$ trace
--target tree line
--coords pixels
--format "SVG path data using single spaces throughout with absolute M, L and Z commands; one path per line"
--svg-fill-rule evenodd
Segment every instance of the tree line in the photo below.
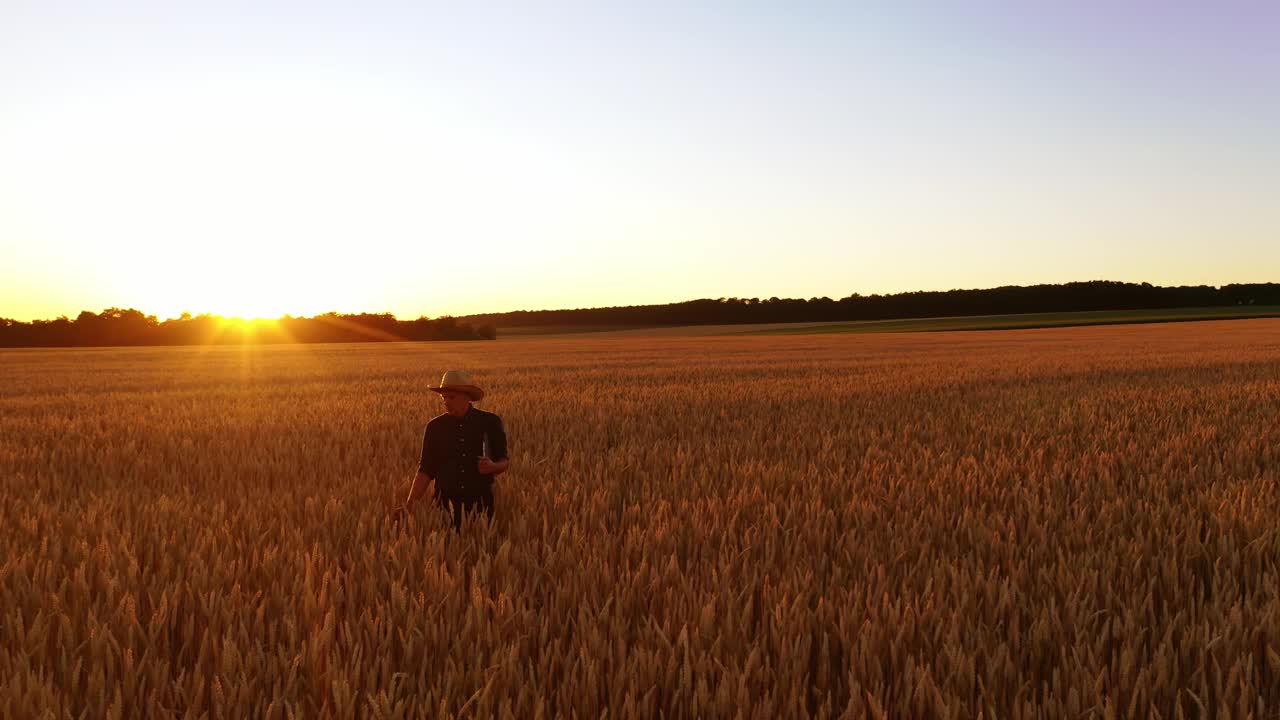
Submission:
M 807 299 L 745 298 L 700 299 L 668 304 L 509 312 L 399 320 L 391 313 L 328 314 L 263 321 L 239 321 L 203 313 L 161 321 L 136 309 L 107 308 L 100 313 L 84 311 L 76 317 L 24 322 L 0 317 L 0 347 L 166 345 L 460 340 L 495 339 L 496 327 L 585 326 L 641 326 L 846 321 L 1028 313 L 1280 305 L 1280 283 L 1167 287 L 1110 281 L 1092 281 L 1060 284 L 864 295 L 855 293 L 838 301 L 824 296 Z
M 496 338 L 493 326 L 470 323 L 448 316 L 432 319 L 424 316 L 413 320 L 399 320 L 389 313 L 341 314 L 334 312 L 308 317 L 283 317 L 277 320 L 230 320 L 216 315 L 183 313 L 181 317 L 161 321 L 138 310 L 112 307 L 97 313 L 83 311 L 74 319 L 62 318 L 24 322 L 0 317 L 0 347 L 130 346 L 265 343 L 332 343 L 390 341 L 474 340 Z
M 500 327 L 574 326 L 640 326 L 878 320 L 975 315 L 1233 306 L 1280 305 L 1280 283 L 1166 287 L 1113 281 L 1090 281 L 1059 284 L 864 295 L 856 293 L 838 300 L 823 296 L 807 299 L 743 298 L 701 299 L 669 304 L 494 313 L 460 316 L 462 320 Z

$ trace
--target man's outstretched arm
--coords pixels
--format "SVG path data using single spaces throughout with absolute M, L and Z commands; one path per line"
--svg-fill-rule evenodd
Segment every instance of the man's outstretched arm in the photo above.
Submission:
M 429 429 L 424 431 L 420 457 L 420 462 L 407 499 L 404 507 L 407 509 L 428 492 L 428 488 L 433 480 L 432 473 L 432 460 L 430 450 L 430 434 Z
M 429 486 L 432 480 L 426 473 L 419 469 L 411 485 L 409 494 L 404 506 L 406 510 L 412 507 L 413 504 L 427 494 Z

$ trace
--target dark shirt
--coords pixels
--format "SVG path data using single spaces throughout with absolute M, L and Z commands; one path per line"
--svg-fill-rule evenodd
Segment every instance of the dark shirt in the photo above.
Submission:
M 508 458 L 507 440 L 500 416 L 472 407 L 462 417 L 456 417 L 445 413 L 434 418 L 427 424 L 424 434 L 419 471 L 435 479 L 445 463 L 454 463 L 458 481 L 465 485 L 475 483 L 481 485 L 492 484 L 493 474 L 480 475 L 477 467 L 478 459 L 484 455 L 485 443 L 487 439 L 487 457 L 496 462 Z

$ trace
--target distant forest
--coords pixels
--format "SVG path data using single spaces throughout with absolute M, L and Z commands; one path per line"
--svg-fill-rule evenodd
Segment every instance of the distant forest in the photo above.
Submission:
M 552 326 L 642 326 L 880 320 L 975 315 L 1262 305 L 1280 305 L 1280 283 L 1166 287 L 1109 281 L 1072 282 L 1074 283 L 939 291 L 920 291 L 881 295 L 853 295 L 837 300 L 826 297 L 805 299 L 745 298 L 701 299 L 669 304 L 577 309 L 521 311 L 460 316 L 460 320 L 502 328 Z
M 493 339 L 496 335 L 492 326 L 479 326 L 446 316 L 435 319 L 397 320 L 392 314 L 348 314 L 328 313 L 311 317 L 286 317 L 276 320 L 240 321 L 205 314 L 193 316 L 185 312 L 182 317 L 163 321 L 134 309 L 109 308 L 99 313 L 83 311 L 74 319 L 37 320 L 29 322 L 0 318 L 0 347 L 130 346 L 265 343 L 293 343 L 458 340 Z
M 1280 306 L 1280 283 L 1166 287 L 1109 281 L 1090 282 L 874 295 L 854 294 L 836 301 L 825 296 L 807 299 L 743 298 L 701 299 L 669 304 L 575 309 L 520 311 L 398 321 L 392 313 L 329 314 L 261 321 L 238 321 L 205 314 L 161 321 L 136 309 L 107 308 L 100 313 L 82 311 L 77 317 L 23 322 L 0 317 L 0 347 L 166 345 L 461 340 L 494 339 L 498 328 L 536 327 L 647 326 L 884 320 L 974 315 L 1242 306 Z

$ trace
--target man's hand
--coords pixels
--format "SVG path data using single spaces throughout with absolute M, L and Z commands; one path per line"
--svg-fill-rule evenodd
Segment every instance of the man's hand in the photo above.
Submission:
M 478 461 L 477 467 L 480 474 L 490 474 L 495 475 L 503 473 L 509 468 L 510 460 L 505 458 L 497 461 L 493 461 L 487 457 L 481 456 Z

